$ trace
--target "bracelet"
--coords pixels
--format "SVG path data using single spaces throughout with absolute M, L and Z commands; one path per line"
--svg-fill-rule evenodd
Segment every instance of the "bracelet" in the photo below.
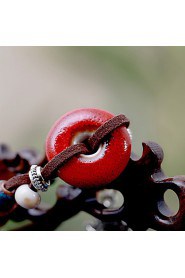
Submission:
M 13 155 L 6 146 L 2 145 L 0 151 L 0 159 L 4 168 L 4 172 L 0 173 L 0 179 L 5 180 L 0 183 L 0 224 L 3 225 L 10 219 L 17 221 L 28 219 L 33 223 L 27 230 L 53 230 L 61 223 L 83 210 L 99 219 L 104 223 L 116 223 L 116 227 L 122 227 L 124 223 L 133 230 L 146 230 L 150 228 L 157 230 L 185 230 L 185 176 L 179 176 L 167 178 L 161 169 L 161 164 L 163 160 L 163 152 L 161 147 L 153 142 L 143 142 L 143 153 L 140 159 L 131 151 L 132 142 L 129 128 L 129 120 L 123 115 L 115 116 L 109 112 L 97 109 L 79 109 L 66 114 L 57 121 L 49 132 L 46 142 L 46 157 L 42 158 L 35 152 L 28 149 Z M 60 186 L 57 192 L 57 203 L 51 208 L 43 208 L 39 191 L 46 192 L 57 176 L 68 184 Z M 111 190 L 119 192 L 124 196 L 124 203 L 118 208 L 110 210 L 106 208 L 106 203 L 101 204 L 98 200 L 99 191 Z M 164 194 L 169 188 L 177 194 L 179 201 L 179 211 L 173 216 L 164 199 Z

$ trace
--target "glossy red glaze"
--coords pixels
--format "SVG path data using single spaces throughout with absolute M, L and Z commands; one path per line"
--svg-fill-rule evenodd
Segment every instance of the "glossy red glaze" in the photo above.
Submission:
M 73 158 L 63 166 L 59 172 L 59 177 L 71 185 L 82 188 L 87 187 L 92 187 L 104 185 L 111 182 L 119 176 L 126 166 L 129 160 L 131 151 L 131 140 L 128 132 L 125 127 L 119 127 L 110 135 L 110 139 L 106 142 L 97 154 L 90 156 L 81 155 Z M 61 117 L 53 126 L 48 135 L 46 143 L 46 153 L 48 160 L 50 160 L 59 153 L 68 147 L 72 145 L 75 138 L 84 132 L 93 132 L 105 122 L 113 117 L 115 115 L 103 110 L 86 108 L 88 109 L 79 109 L 68 113 Z

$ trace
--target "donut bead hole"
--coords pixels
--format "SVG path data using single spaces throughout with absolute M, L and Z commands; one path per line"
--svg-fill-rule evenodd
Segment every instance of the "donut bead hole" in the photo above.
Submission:
M 80 160 L 85 161 L 86 161 L 90 162 L 91 160 L 95 161 L 100 159 L 104 154 L 106 150 L 107 144 L 108 143 L 101 143 L 98 148 L 94 152 L 87 155 L 83 154 L 82 153 L 79 157 Z M 72 144 L 73 145 L 80 143 L 84 143 L 86 144 L 89 138 L 95 131 L 86 131 L 82 132 L 79 132 L 73 137 Z

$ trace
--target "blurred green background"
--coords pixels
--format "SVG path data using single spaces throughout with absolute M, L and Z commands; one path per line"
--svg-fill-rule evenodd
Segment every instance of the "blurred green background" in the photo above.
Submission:
M 185 112 L 184 108 L 185 100 L 185 47 L 180 47 L 0 47 L 0 120 L 1 132 L 0 141 L 8 143 L 14 151 L 26 147 L 33 147 L 44 153 L 44 145 L 46 136 L 52 125 L 61 115 L 73 109 L 84 107 L 93 107 L 105 109 L 116 114 L 123 113 L 130 119 L 131 123 L 130 127 L 133 135 L 133 151 L 140 155 L 142 151 L 142 141 L 150 140 L 158 142 L 163 148 L 165 155 L 163 168 L 167 175 L 171 176 L 185 173 L 185 146 L 184 142 L 185 136 L 185 128 L 184 124 Z M 85 223 L 92 219 L 88 214 L 80 213 L 79 215 L 61 225 L 57 230 L 85 230 Z M 42 197 L 53 205 L 55 200 L 55 186 Z M 25 224 L 9 222 L 1 229 L 6 230 Z M 170 199 L 172 207 L 176 208 L 175 200 Z

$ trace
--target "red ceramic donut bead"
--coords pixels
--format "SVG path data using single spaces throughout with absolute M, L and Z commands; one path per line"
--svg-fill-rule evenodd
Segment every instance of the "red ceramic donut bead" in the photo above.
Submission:
M 120 127 L 111 133 L 109 140 L 107 142 L 103 142 L 97 152 L 91 155 L 81 155 L 74 157 L 59 169 L 59 177 L 71 185 L 82 188 L 92 187 L 104 185 L 111 182 L 119 176 L 126 166 L 129 160 L 131 151 L 131 139 L 126 127 Z M 79 109 L 68 113 L 61 117 L 53 126 L 48 135 L 46 143 L 46 153 L 48 160 L 50 160 L 62 151 L 73 144 L 75 144 L 83 141 L 99 127 L 108 120 L 112 118 L 115 115 L 103 110 L 86 108 L 88 109 Z

